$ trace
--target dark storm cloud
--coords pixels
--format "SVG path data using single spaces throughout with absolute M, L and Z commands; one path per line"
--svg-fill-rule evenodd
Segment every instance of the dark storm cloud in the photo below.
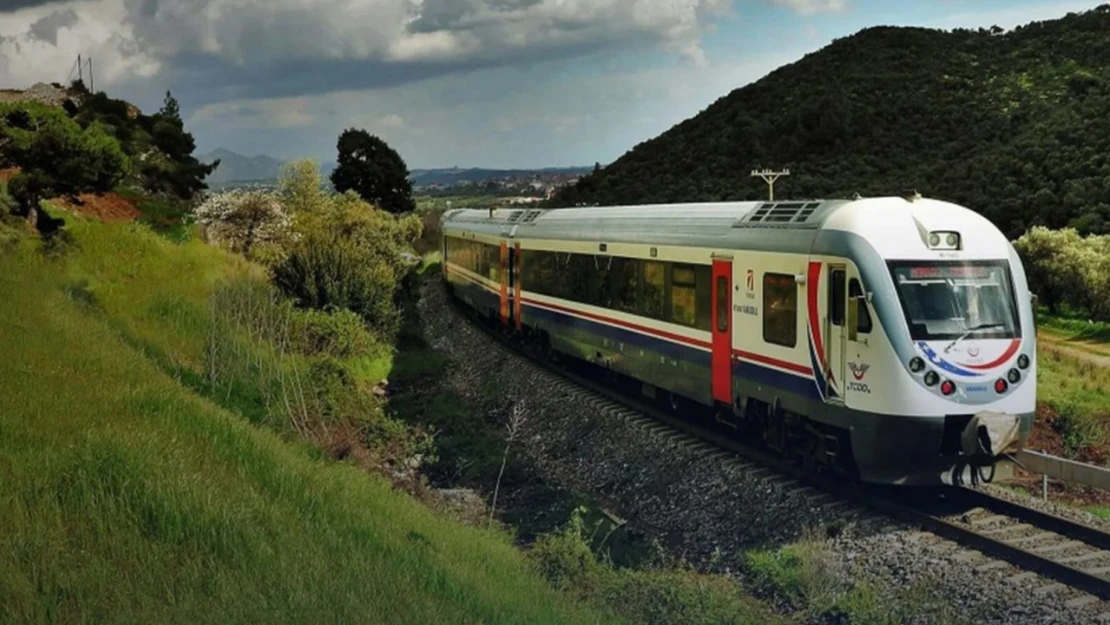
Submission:
M 31 36 L 42 41 L 50 43 L 52 45 L 57 45 L 57 34 L 60 29 L 71 27 L 78 23 L 79 18 L 75 11 L 71 9 L 55 11 L 33 23 L 30 27 L 30 32 Z
M 55 3 L 57 3 L 56 0 L 0 0 L 0 13 L 9 12 L 13 12 L 17 10 L 31 7 L 35 7 Z

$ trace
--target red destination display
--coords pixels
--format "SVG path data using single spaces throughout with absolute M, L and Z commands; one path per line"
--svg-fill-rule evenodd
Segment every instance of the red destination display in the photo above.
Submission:
M 953 265 L 940 265 L 936 266 L 928 266 L 910 267 L 908 276 L 912 279 L 923 279 L 932 278 L 936 279 L 953 278 L 986 278 L 990 276 L 990 268 L 985 266 Z

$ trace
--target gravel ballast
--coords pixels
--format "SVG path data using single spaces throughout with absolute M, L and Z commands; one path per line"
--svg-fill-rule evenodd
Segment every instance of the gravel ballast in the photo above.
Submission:
M 514 444 L 546 478 L 571 491 L 589 493 L 641 534 L 660 540 L 671 554 L 684 557 L 703 570 L 727 574 L 741 570 L 746 550 L 787 545 L 817 531 L 834 575 L 856 584 L 866 581 L 887 602 L 901 602 L 915 583 L 925 583 L 932 601 L 941 601 L 961 622 L 1022 624 L 1110 622 L 1098 617 L 1110 612 L 1110 605 L 1036 575 L 816 491 L 766 469 L 678 437 L 660 427 L 621 417 L 628 410 L 608 408 L 595 396 L 568 388 L 561 378 L 500 345 L 450 305 L 438 278 L 427 280 L 419 306 L 428 343 L 454 359 L 446 383 L 465 397 L 475 397 L 485 380 L 497 379 L 506 406 L 522 400 L 528 415 Z

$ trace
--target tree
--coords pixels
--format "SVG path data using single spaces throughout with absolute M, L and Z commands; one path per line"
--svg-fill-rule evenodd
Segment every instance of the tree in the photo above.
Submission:
M 107 192 L 123 179 L 129 169 L 129 160 L 116 140 L 107 133 L 104 126 L 94 123 L 83 129 L 60 109 L 29 103 L 0 105 L 0 166 L 18 167 L 21 171 L 9 181 L 9 192 L 18 204 L 17 213 L 25 218 L 38 210 L 40 199 L 56 196 L 75 196 L 84 192 Z M 45 234 L 51 234 L 57 225 L 39 210 L 36 214 L 37 227 Z
M 300 159 L 283 165 L 279 174 L 278 187 L 278 193 L 287 212 L 292 216 L 304 213 L 312 213 L 317 212 L 327 205 L 329 198 L 322 184 L 322 178 L 317 163 L 312 159 Z
M 177 101 L 169 90 L 167 90 L 162 107 L 157 114 L 165 118 L 181 121 L 179 105 Z
M 338 165 L 331 175 L 331 182 L 339 194 L 353 189 L 363 199 L 384 210 L 396 214 L 410 212 L 415 209 L 407 166 L 399 154 L 383 140 L 360 129 L 346 129 L 340 136 L 337 143 L 338 155 Z

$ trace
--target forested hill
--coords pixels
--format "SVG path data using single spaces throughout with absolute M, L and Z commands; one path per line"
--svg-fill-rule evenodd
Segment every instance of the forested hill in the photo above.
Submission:
M 1057 20 L 1032 23 L 1009 32 L 872 27 L 840 40 L 721 98 L 698 115 L 633 148 L 615 162 L 557 195 L 552 205 L 646 203 L 766 198 L 766 183 L 749 175 L 753 168 L 789 168 L 792 175 L 776 183 L 776 199 L 891 194 L 913 188 L 925 195 L 959 202 L 983 213 L 1012 237 L 1033 225 L 1074 226 L 1085 232 L 1110 232 L 1110 4 L 1096 9 Z

